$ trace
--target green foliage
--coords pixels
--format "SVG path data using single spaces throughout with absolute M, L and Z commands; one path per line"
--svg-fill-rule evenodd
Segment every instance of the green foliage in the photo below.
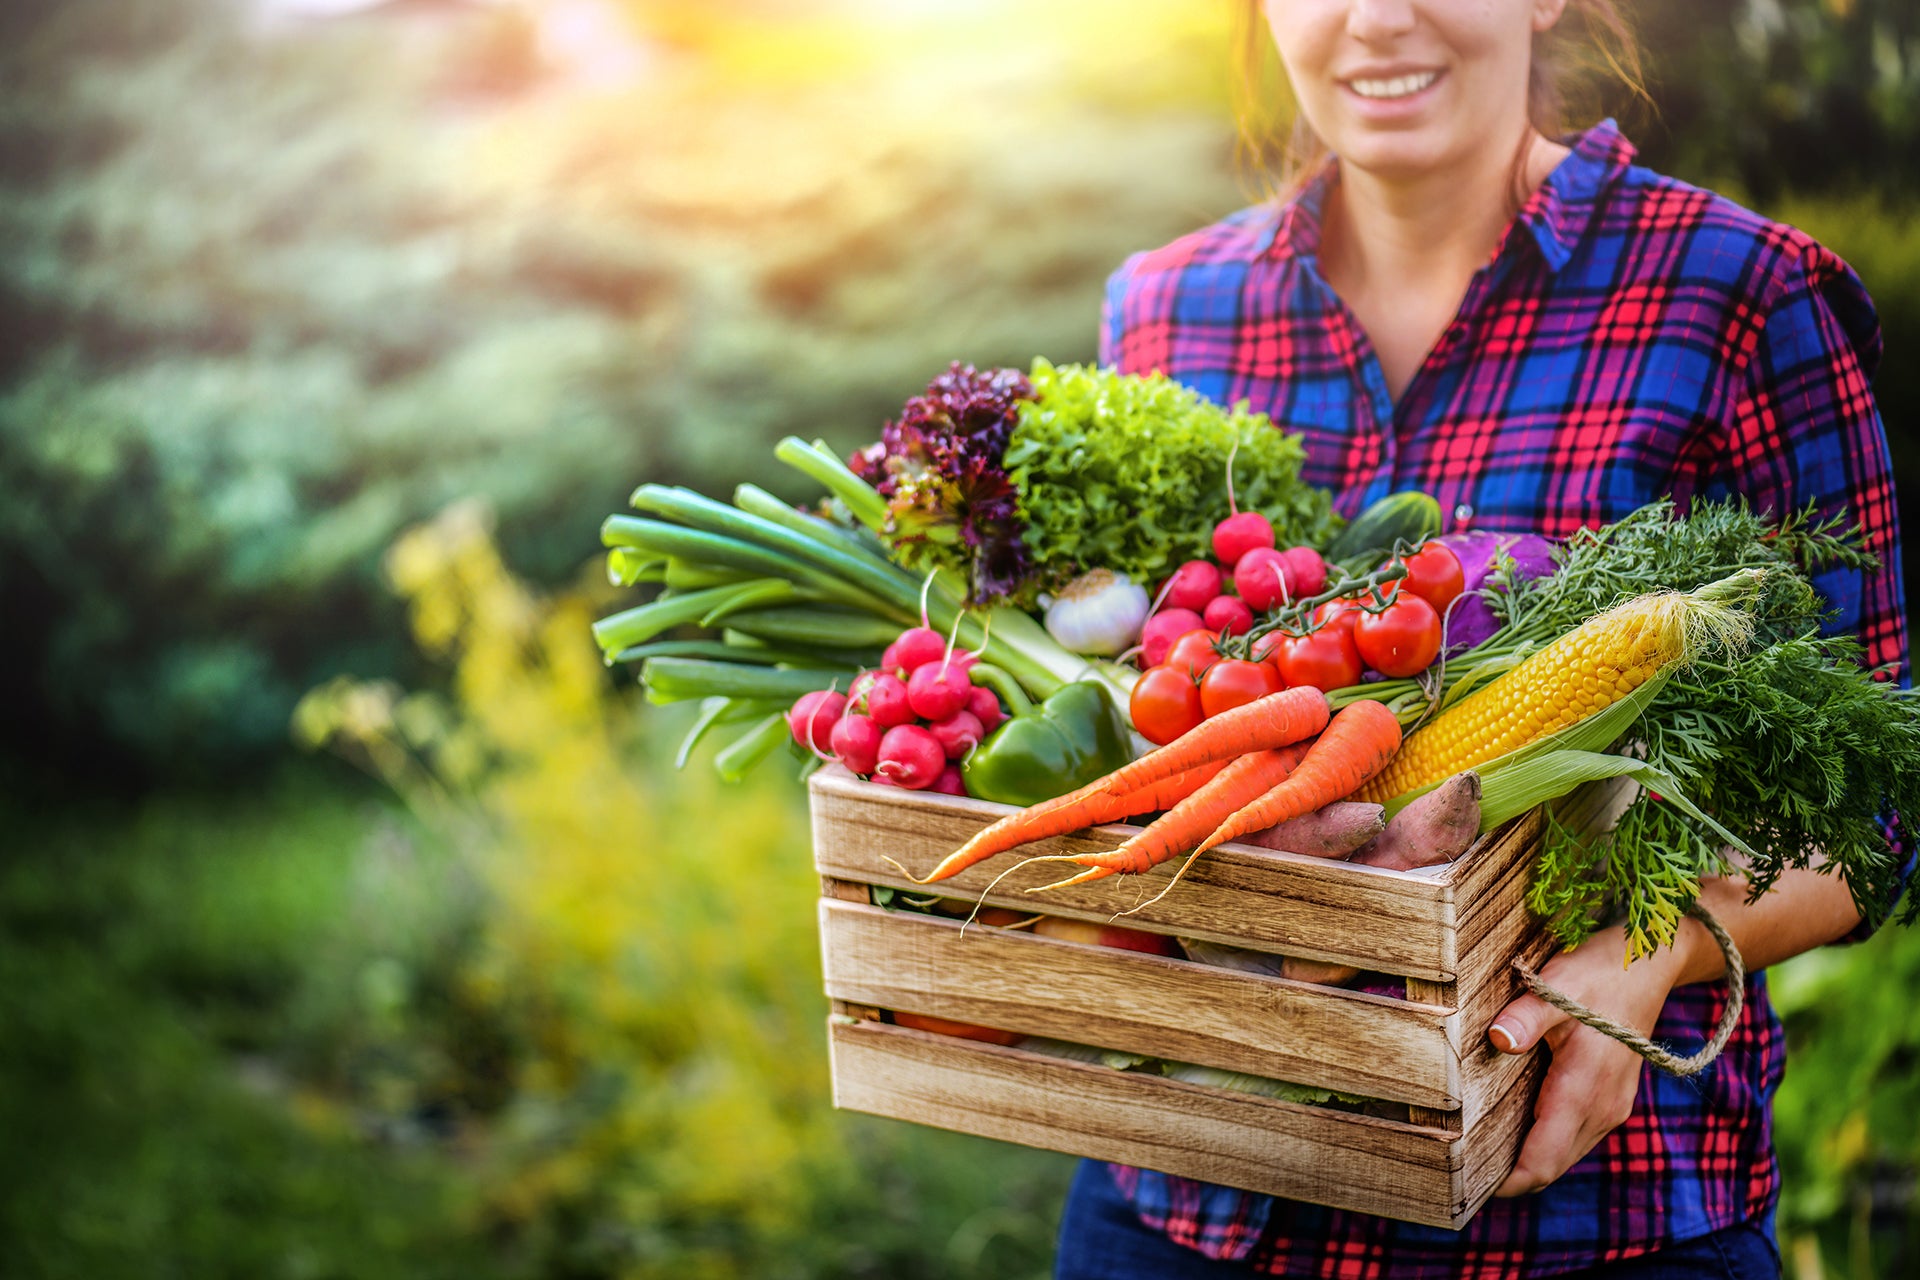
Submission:
M 1834 1280 L 1865 1280 L 1913 1273 L 1920 1262 L 1920 1200 L 1914 1196 L 1914 1171 L 1920 1164 L 1920 1023 L 1909 998 L 1920 978 L 1920 931 L 1887 929 L 1858 946 L 1828 948 L 1805 955 L 1771 972 L 1772 995 L 1788 1029 L 1787 1075 L 1775 1102 L 1775 1136 L 1785 1179 L 1779 1226 L 1790 1262 L 1798 1255 L 1825 1254 L 1824 1274 Z M 1796 1269 L 1807 1280 L 1823 1272 L 1803 1265 Z
M 1297 437 L 1275 429 L 1270 419 L 1240 406 L 1226 410 L 1159 374 L 1132 378 L 1083 366 L 1060 366 L 1039 359 L 1033 366 L 1034 401 L 1023 403 L 1005 461 L 1020 494 L 1026 550 L 1057 581 L 1091 568 L 1108 568 L 1143 584 L 1156 584 L 1183 561 L 1210 556 L 1212 528 L 1229 514 L 1229 464 L 1240 506 L 1271 519 L 1279 545 L 1324 545 L 1337 526 L 1328 494 L 1298 479 L 1305 452 Z
M 1755 893 L 1766 891 L 1783 871 L 1819 856 L 1845 878 L 1863 915 L 1883 920 L 1899 890 L 1899 860 L 1881 815 L 1920 812 L 1920 695 L 1862 671 L 1857 640 L 1814 636 L 1826 612 L 1807 575 L 1828 566 L 1870 564 L 1867 554 L 1834 524 L 1817 524 L 1802 516 L 1771 522 L 1732 501 L 1695 504 L 1687 519 L 1675 520 L 1669 503 L 1654 504 L 1610 526 L 1573 536 L 1555 556 L 1560 568 L 1550 578 L 1506 582 L 1508 595 L 1497 605 L 1551 635 L 1564 632 L 1622 598 L 1665 586 L 1687 591 L 1747 570 L 1764 574 L 1748 608 L 1755 624 L 1751 645 L 1709 645 L 1658 693 L 1634 732 L 1648 763 L 1680 782 L 1689 800 L 1736 832 L 1752 856 L 1748 873 Z M 1577 941 L 1612 913 L 1624 913 L 1631 950 L 1641 953 L 1669 940 L 1701 877 L 1722 870 L 1722 832 L 1642 795 L 1609 834 L 1588 845 L 1562 829 L 1551 830 L 1529 902 L 1567 942 Z M 1902 919 L 1920 916 L 1920 901 L 1909 898 Z
M 397 812 L 311 778 L 285 777 L 255 800 L 185 796 L 129 808 L 97 806 L 52 817 L 3 806 L 0 819 L 30 857 L 0 866 L 0 1033 L 10 1047 L 0 1064 L 0 1273 L 26 1278 L 267 1277 L 490 1277 L 524 1273 L 472 1230 L 469 1176 L 438 1142 L 450 1120 L 406 1081 L 431 1080 L 480 1047 L 449 1013 L 448 971 L 464 950 L 472 903 L 459 870 Z
M 1630 7 L 1651 60 L 1652 91 L 1659 106 L 1647 153 L 1654 166 L 1714 183 L 1730 180 L 1766 201 L 1792 190 L 1869 189 L 1915 193 L 1916 174 L 1909 158 L 1920 150 L 1920 20 L 1909 0 L 1772 0 L 1695 0 L 1683 5 L 1636 0 Z

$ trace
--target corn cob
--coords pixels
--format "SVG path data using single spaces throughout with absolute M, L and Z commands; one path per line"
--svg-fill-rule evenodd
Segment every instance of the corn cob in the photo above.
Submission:
M 1666 591 L 1636 597 L 1589 619 L 1410 734 L 1392 764 L 1350 799 L 1376 803 L 1435 784 L 1586 719 L 1628 695 L 1665 667 L 1690 660 L 1709 637 L 1727 645 L 1739 646 L 1752 626 L 1750 615 L 1725 603 L 1733 578 L 1689 593 Z

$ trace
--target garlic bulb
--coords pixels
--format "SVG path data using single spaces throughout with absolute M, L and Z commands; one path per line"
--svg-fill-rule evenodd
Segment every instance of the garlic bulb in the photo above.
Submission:
M 1083 655 L 1114 656 L 1136 643 L 1151 606 L 1147 591 L 1123 574 L 1097 568 L 1075 579 L 1046 605 L 1045 628 L 1066 650 Z

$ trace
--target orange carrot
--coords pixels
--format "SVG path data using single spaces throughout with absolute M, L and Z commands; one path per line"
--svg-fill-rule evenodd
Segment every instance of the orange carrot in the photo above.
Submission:
M 1196 848 L 1196 853 L 1345 799 L 1384 768 L 1398 751 L 1402 737 L 1399 723 L 1391 711 L 1378 701 L 1359 700 L 1342 709 L 1310 748 L 1298 768 L 1277 785 L 1227 818 Z
M 1309 749 L 1304 743 L 1248 753 L 1229 764 L 1220 774 L 1117 849 L 1066 858 L 1091 869 L 1047 888 L 1083 883 L 1117 873 L 1139 874 L 1186 851 L 1205 833 L 1215 830 L 1222 821 L 1276 787 L 1301 761 Z
M 1318 734 L 1328 723 L 1329 707 L 1323 692 L 1310 686 L 1299 686 L 1266 696 L 1211 717 L 1176 740 L 1109 774 L 1103 782 L 1094 785 L 1111 794 L 1131 792 L 1159 779 L 1207 762 L 1290 745 Z
M 925 884 L 944 880 L 989 857 L 1027 843 L 1153 811 L 1172 808 L 1227 768 L 1231 761 L 1219 760 L 1178 773 L 1121 796 L 1102 791 L 1103 779 L 1067 795 L 1044 801 L 1011 815 L 982 830 L 942 862 L 923 879 L 914 877 L 916 883 Z

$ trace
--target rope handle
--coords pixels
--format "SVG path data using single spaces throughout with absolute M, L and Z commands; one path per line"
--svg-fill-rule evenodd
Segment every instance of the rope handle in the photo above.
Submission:
M 1700 920 L 1716 940 L 1725 956 L 1729 997 L 1713 1036 L 1699 1052 L 1683 1059 L 1627 1027 L 1589 1009 L 1545 983 L 1534 970 L 1516 958 L 1514 967 L 1531 993 L 1572 1018 L 1624 1044 L 1658 1068 L 1678 1077 L 1693 1076 L 1706 1068 L 1719 1055 L 1731 1037 L 1744 1006 L 1745 967 L 1734 940 L 1708 910 L 1696 901 L 1688 909 L 1688 914 Z

